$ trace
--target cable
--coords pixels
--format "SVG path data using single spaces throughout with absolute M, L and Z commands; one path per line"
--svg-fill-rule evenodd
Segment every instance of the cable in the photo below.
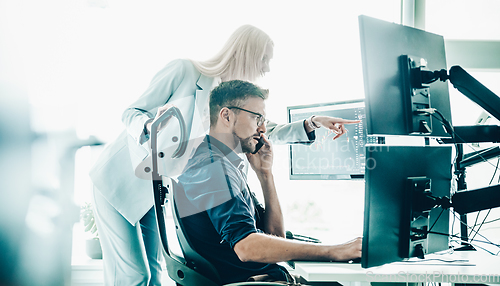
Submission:
M 481 209 L 480 211 L 478 211 L 473 225 L 472 228 L 473 229 L 477 226 L 477 222 L 479 217 L 480 212 L 481 214 Z M 471 230 L 471 231 L 468 235 L 469 238 L 472 234 L 473 230 Z M 474 238 L 470 239 L 473 240 L 473 239 Z
M 436 222 L 435 222 L 428 231 L 414 230 L 416 232 L 425 232 L 425 234 L 433 234 L 446 236 L 458 238 L 461 240 L 461 237 L 458 235 L 446 233 L 437 232 L 431 231 L 431 230 Z M 497 247 L 500 248 L 500 244 L 497 244 L 491 241 L 487 238 L 477 232 L 474 233 L 477 234 L 486 240 L 484 241 L 480 240 L 476 240 L 474 241 L 492 245 Z M 454 211 L 454 215 L 459 221 L 470 229 L 471 227 L 466 224 L 457 217 L 456 211 L 455 213 Z M 465 242 L 471 245 L 472 240 L 471 239 L 471 242 Z M 443 213 L 443 209 L 439 216 Z M 440 218 L 438 216 L 438 218 L 436 221 Z
M 500 221 L 500 218 L 496 218 L 498 219 L 494 219 L 483 223 L 481 224 L 487 224 L 492 223 L 498 221 Z
M 454 128 L 451 124 L 444 116 L 439 110 L 435 109 L 435 113 L 436 113 L 441 117 L 442 121 L 441 121 L 443 124 L 448 134 L 452 135 L 453 139 L 455 134 L 456 135 Z M 459 137 L 458 134 L 457 136 Z
M 492 177 L 490 181 L 489 185 L 491 185 L 493 181 L 495 176 L 498 169 L 498 168 L 500 161 L 500 156 L 497 161 L 496 167 Z M 500 180 L 500 175 L 499 178 Z
M 461 245 L 463 245 L 463 243 L 465 243 L 470 246 L 472 246 L 476 248 L 482 249 L 483 251 L 487 252 L 492 255 L 497 256 L 500 252 L 499 250 L 499 252 L 495 254 L 495 253 L 485 248 L 480 246 L 481 245 L 471 243 L 466 241 L 464 241 L 460 239 L 456 240 L 455 241 Z M 479 241 L 477 242 L 481 242 L 483 241 Z
M 465 243 L 466 244 L 474 247 L 479 248 L 493 255 L 498 256 L 500 253 L 500 249 L 496 254 L 483 247 L 480 246 L 476 243 L 472 243 L 472 239 L 471 241 L 467 241 L 463 240 L 459 234 L 452 234 L 448 236 L 454 238 L 459 238 L 456 240 L 450 240 L 451 243 L 455 241 L 456 242 L 462 245 Z M 474 241 L 478 242 L 491 245 L 500 248 L 500 245 L 496 244 L 492 242 L 481 234 L 478 234 L 482 237 L 487 241 L 477 240 Z M 456 214 L 456 212 L 455 211 L 454 215 L 461 223 L 465 225 L 469 228 L 471 227 L 467 225 L 462 221 L 460 219 Z M 437 234 L 445 235 L 446 234 L 438 233 L 434 233 Z M 500 220 L 500 219 L 496 219 L 491 222 L 495 221 Z M 453 222 L 455 221 L 454 219 Z
M 454 132 L 454 128 L 451 125 L 442 115 L 438 110 L 435 110 L 435 113 L 439 114 L 441 116 L 442 120 L 441 120 L 434 115 L 435 114 L 430 114 L 432 115 L 442 123 L 445 127 L 446 130 L 446 125 L 450 125 L 450 129 L 453 134 L 451 134 L 454 141 L 454 144 L 457 145 L 457 143 L 455 137 L 455 136 L 462 141 L 474 151 L 476 152 L 480 152 L 478 150 L 474 148 L 471 144 L 467 143 L 465 143 L 465 140 L 458 135 L 458 134 Z M 489 164 L 495 168 L 496 171 L 498 168 L 499 167 L 494 165 L 486 159 L 479 153 L 477 155 L 485 162 Z
M 437 222 L 441 216 L 444 211 L 444 208 L 442 208 L 440 213 L 439 214 L 437 218 L 429 229 L 428 232 L 430 232 Z
M 472 238 L 471 239 L 472 242 L 476 236 L 483 225 L 484 223 L 491 211 L 491 209 L 489 209 L 488 212 L 484 218 L 482 223 L 479 226 L 479 227 Z M 480 213 L 479 211 L 476 217 L 476 223 L 477 221 L 478 216 L 479 218 L 479 213 Z M 473 228 L 474 229 L 476 225 L 474 225 Z
M 477 154 L 483 161 L 489 164 L 494 167 L 494 172 L 489 184 L 490 186 L 493 181 L 495 177 L 497 171 L 499 167 L 500 157 L 497 161 L 496 167 L 488 160 L 481 155 L 471 144 L 465 143 L 465 140 L 458 135 L 454 130 L 454 127 L 450 123 L 443 115 L 439 110 L 432 108 L 426 109 L 420 109 L 416 112 L 428 113 L 441 122 L 444 127 L 446 132 L 451 135 L 455 147 L 458 151 L 458 144 L 456 139 L 458 138 L 473 150 L 478 153 Z M 474 232 L 474 236 L 467 243 L 471 244 L 474 240 L 477 242 L 487 243 L 500 248 L 500 245 L 496 244 L 492 242 L 487 238 L 480 234 L 479 231 L 486 222 L 486 220 L 492 209 L 490 209 L 479 226 L 478 230 L 475 230 L 480 212 L 477 213 L 476 220 L 472 228 L 461 220 L 454 211 L 454 216 L 458 219 L 460 223 L 466 226 L 470 231 L 469 238 Z M 434 226 L 441 215 L 442 211 L 437 219 L 427 232 L 427 233 L 431 233 L 440 234 L 431 231 Z M 457 151 L 454 159 L 452 163 L 456 166 L 457 161 L 458 157 L 458 153 Z M 487 241 L 479 241 L 474 239 L 478 235 Z M 451 237 L 457 237 L 453 234 L 443 234 L 441 235 L 448 235 Z M 455 220 L 453 220 L 452 229 L 452 233 L 453 231 Z M 495 255 L 495 254 L 483 248 L 483 249 L 492 254 Z M 498 181 L 500 184 L 500 175 Z M 497 219 L 490 222 L 496 221 L 500 219 Z M 435 114 L 439 115 L 439 119 Z M 496 254 L 496 255 L 500 254 L 500 251 Z
M 482 235 L 477 232 L 474 233 L 478 234 L 481 237 L 487 241 L 487 242 L 477 240 L 475 241 L 486 243 L 488 243 L 492 245 L 500 248 L 500 245 L 498 244 L 496 244 L 490 241 L 489 239 Z M 469 226 L 460 219 L 460 217 L 458 217 L 456 212 L 454 212 L 454 216 L 461 222 L 461 224 L 465 225 L 467 228 L 471 229 L 471 227 Z
M 453 236 L 454 233 L 455 219 L 453 219 L 452 223 L 451 232 Z
M 473 245 L 471 242 L 465 241 L 462 240 L 459 235 L 455 235 L 444 233 L 438 232 L 434 232 L 432 231 L 427 233 L 432 234 L 451 237 L 459 239 L 457 240 L 468 244 Z M 477 240 L 474 242 L 481 243 L 491 245 L 500 248 L 500 244 L 496 244 L 488 240 L 486 241 L 481 240 Z
M 468 237 L 471 237 L 473 234 L 474 232 L 474 236 L 470 239 L 472 241 L 474 238 L 477 232 L 481 228 L 481 224 L 477 224 L 477 221 L 479 217 L 481 211 L 478 211 L 476 217 L 474 224 L 471 227 L 470 225 L 471 230 L 468 235 Z M 478 226 L 479 226 L 478 230 L 477 231 L 474 229 Z
M 452 136 L 455 146 L 457 146 L 455 136 L 459 138 L 461 141 L 466 142 L 459 135 L 454 132 L 454 128 L 451 125 L 439 111 L 439 110 L 435 109 L 433 114 L 431 113 L 435 118 L 439 120 L 434 114 L 435 113 L 441 117 L 441 122 L 445 127 L 445 129 L 451 131 L 452 134 L 448 133 Z M 492 209 L 490 209 L 476 231 L 475 228 L 477 226 L 477 222 L 480 212 L 478 212 L 474 225 L 471 229 L 468 225 L 467 226 L 471 231 L 468 237 L 470 237 L 474 231 L 474 235 L 471 239 L 472 242 L 479 233 L 479 231 L 490 213 Z M 495 176 L 499 166 L 500 158 L 497 161 L 496 166 L 483 157 L 479 152 L 478 156 L 485 162 L 489 164 L 494 167 L 494 172 L 489 184 L 491 184 Z M 477 151 L 471 144 L 465 143 L 472 149 L 477 152 Z M 456 162 L 457 157 L 455 157 L 454 162 Z M 500 181 L 500 175 L 499 178 Z
M 425 259 L 415 260 L 407 260 L 403 262 L 406 263 L 416 263 L 416 264 L 424 262 L 435 261 L 450 263 L 467 262 L 469 262 L 469 260 L 465 259 L 453 259 L 453 260 L 434 258 L 423 258 Z
M 439 218 L 438 216 L 438 218 L 428 231 L 423 231 L 427 234 L 433 234 L 446 236 L 450 237 L 457 238 L 461 241 L 465 242 L 466 243 L 472 245 L 472 238 L 470 242 L 468 241 L 463 241 L 459 235 L 431 231 L 432 228 Z M 485 239 L 484 241 L 482 240 L 476 240 L 474 241 L 487 244 L 500 248 L 500 244 L 498 244 L 494 243 L 487 238 L 475 231 L 475 235 L 480 234 L 478 235 Z M 458 216 L 457 218 L 456 212 L 454 212 L 454 216 L 463 224 L 467 226 L 470 230 L 470 226 L 466 225 L 463 221 L 462 222 Z M 495 255 L 495 254 L 481 247 L 478 247 L 483 249 L 493 255 Z M 443 209 L 439 216 L 441 215 L 441 214 L 444 210 Z
M 485 222 L 491 211 L 491 209 L 489 209 L 483 220 L 479 226 L 479 227 L 474 235 L 471 239 L 471 241 L 473 241 L 479 231 L 485 223 Z M 489 183 L 489 185 L 491 185 L 496 174 L 500 160 L 500 157 L 497 161 L 497 164 L 495 170 L 491 179 Z M 477 222 L 481 211 L 479 211 L 476 216 L 474 224 L 472 227 L 473 230 L 477 225 Z M 472 230 L 471 233 L 469 234 L 469 238 L 472 234 Z
M 458 144 L 456 140 L 456 136 L 460 137 L 455 133 L 454 128 L 439 110 L 435 109 L 432 110 L 434 111 L 430 114 L 439 121 L 441 122 L 444 127 L 446 132 L 451 135 L 455 149 L 456 150 L 458 150 Z M 453 165 L 456 165 L 458 156 L 458 152 L 455 152 L 455 157 L 453 160 Z M 439 115 L 440 117 L 439 119 L 435 114 L 435 113 Z

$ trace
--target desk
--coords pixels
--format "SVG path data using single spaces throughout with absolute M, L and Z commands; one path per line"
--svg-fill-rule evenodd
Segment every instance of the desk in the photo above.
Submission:
M 500 257 L 491 255 L 478 251 L 457 251 L 452 254 L 441 255 L 435 254 L 427 255 L 426 260 L 419 262 L 397 262 L 377 267 L 363 269 L 360 264 L 316 262 L 295 262 L 293 273 L 301 276 L 309 282 L 324 282 L 328 281 L 351 282 L 370 282 L 413 283 L 447 283 L 492 284 L 500 284 Z M 456 261 L 449 263 L 439 261 L 436 259 L 450 261 Z

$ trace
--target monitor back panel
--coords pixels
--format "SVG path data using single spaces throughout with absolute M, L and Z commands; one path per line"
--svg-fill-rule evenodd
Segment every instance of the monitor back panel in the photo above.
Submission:
M 445 54 L 444 37 L 410 27 L 384 21 L 362 15 L 359 19 L 361 50 L 365 93 L 367 108 L 367 131 L 369 135 L 408 135 L 406 123 L 403 75 L 401 64 L 401 56 L 408 55 L 427 59 L 427 68 L 432 71 L 436 70 L 447 69 Z M 431 84 L 430 89 L 430 103 L 432 107 L 438 109 L 451 123 L 451 111 L 448 90 L 448 83 L 438 81 Z M 449 137 L 438 120 L 432 120 L 432 134 L 425 136 L 436 137 Z
M 404 232 L 405 212 L 408 204 L 406 191 L 408 177 L 427 177 L 431 179 L 431 189 L 434 196 L 450 196 L 451 178 L 451 146 L 406 146 L 366 145 L 366 151 L 367 161 L 365 177 L 365 199 L 362 267 L 370 267 L 403 260 L 399 247 L 403 243 L 402 239 L 408 239 L 409 233 Z M 432 227 L 432 232 L 440 233 L 444 235 L 429 234 L 427 242 L 429 253 L 443 250 L 448 248 L 449 219 L 449 211 L 438 207 L 430 211 L 429 223 Z

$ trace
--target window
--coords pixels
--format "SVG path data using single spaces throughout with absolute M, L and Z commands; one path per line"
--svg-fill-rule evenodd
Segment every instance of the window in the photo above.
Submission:
M 479 1 L 467 0 L 433 0 L 431 1 L 426 1 L 426 18 L 425 28 L 427 31 L 442 35 L 447 39 L 476 40 L 500 40 L 500 19 L 497 12 L 500 11 L 500 2 L 495 0 L 483 0 Z

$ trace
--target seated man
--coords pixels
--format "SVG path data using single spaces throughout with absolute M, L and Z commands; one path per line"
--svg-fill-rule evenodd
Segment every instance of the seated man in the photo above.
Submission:
M 210 131 L 187 165 L 184 173 L 179 177 L 179 181 L 184 187 L 188 202 L 177 205 L 185 227 L 186 236 L 190 239 L 196 251 L 212 263 L 218 271 L 223 283 L 241 282 L 253 277 L 265 275 L 276 281 L 289 281 L 293 279 L 277 262 L 296 260 L 345 261 L 361 257 L 361 237 L 342 245 L 324 245 L 286 240 L 281 209 L 274 183 L 272 171 L 273 155 L 272 146 L 265 136 L 265 101 L 269 92 L 247 82 L 236 80 L 222 83 L 212 91 L 210 98 Z M 261 184 L 265 202 L 265 212 L 257 212 L 253 194 L 248 189 L 245 175 L 242 171 L 243 160 L 238 154 L 245 153 Z M 266 143 L 256 154 L 252 154 L 261 135 Z

